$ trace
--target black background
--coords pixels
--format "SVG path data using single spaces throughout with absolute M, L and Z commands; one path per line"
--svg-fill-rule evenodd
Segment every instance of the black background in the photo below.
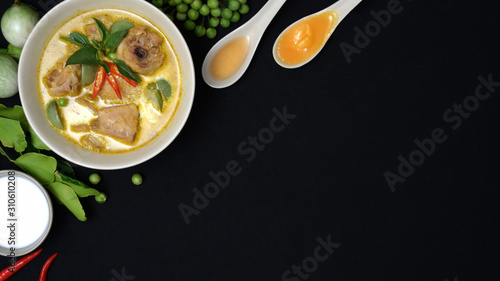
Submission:
M 442 118 L 445 112 L 474 94 L 480 75 L 500 82 L 498 34 L 500 25 L 498 1 L 401 0 L 402 12 L 392 16 L 391 21 L 348 64 L 339 46 L 343 42 L 354 45 L 355 27 L 363 28 L 374 19 L 369 12 L 386 9 L 389 0 L 364 1 L 343 21 L 318 57 L 302 68 L 289 70 L 280 67 L 272 60 L 271 49 L 278 34 L 293 21 L 334 3 L 326 1 L 287 1 L 269 26 L 245 75 L 231 87 L 218 90 L 205 85 L 200 72 L 204 57 L 216 40 L 200 39 L 181 28 L 192 53 L 197 76 L 195 99 L 191 114 L 183 130 L 173 143 L 158 156 L 136 167 L 114 171 L 97 171 L 75 166 L 78 178 L 86 180 L 92 172 L 101 173 L 102 181 L 98 187 L 109 195 L 109 201 L 101 205 L 90 199 L 81 199 L 89 219 L 82 223 L 63 207 L 55 204 L 54 224 L 39 256 L 10 280 L 36 280 L 44 260 L 56 251 L 60 253 L 50 269 L 49 280 L 114 280 L 113 272 L 125 271 L 134 280 L 282 280 L 282 274 L 312 255 L 320 237 L 342 245 L 307 278 L 320 281 L 413 280 L 439 281 L 448 280 L 498 280 L 499 247 L 498 234 L 498 180 L 500 136 L 498 132 L 499 87 L 455 130 Z M 240 162 L 242 170 L 218 196 L 186 225 L 178 207 L 180 203 L 192 205 L 193 188 L 202 189 L 211 179 L 208 173 L 222 171 L 231 159 Z M 406 158 L 417 148 L 413 141 L 429 138 L 435 128 L 443 128 L 447 138 L 404 183 L 397 183 L 393 193 L 383 176 L 386 171 L 397 173 L 399 154 Z M 297 115 L 250 163 L 237 149 L 238 145 L 268 126 L 275 108 L 282 111 Z M 251 10 L 239 23 L 245 22 L 263 6 L 266 1 L 248 0 Z M 144 175 L 144 184 L 135 187 L 129 178 L 137 171 Z M 0 102 L 11 106 L 20 103 L 18 95 Z M 27 2 L 43 11 L 44 0 Z M 1 169 L 17 168 L 2 158 Z M 217 35 L 217 39 L 232 30 L 233 26 Z M 1 3 L 2 14 L 10 3 Z

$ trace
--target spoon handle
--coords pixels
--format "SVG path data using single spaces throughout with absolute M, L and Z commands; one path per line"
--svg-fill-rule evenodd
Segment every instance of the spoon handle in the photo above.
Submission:
M 359 4 L 362 0 L 339 0 L 336 2 L 327 8 L 327 9 L 331 10 L 332 9 L 336 10 L 339 14 L 339 22 L 344 19 L 347 14 Z
M 282 6 L 286 1 L 287 0 L 269 0 L 249 21 L 250 22 L 255 20 L 256 21 L 260 21 L 258 26 L 262 28 L 262 30 L 265 30 L 272 20 L 277 12 L 279 11 Z

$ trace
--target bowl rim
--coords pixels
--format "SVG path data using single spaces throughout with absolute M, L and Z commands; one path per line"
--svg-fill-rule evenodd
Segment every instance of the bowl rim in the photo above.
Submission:
M 173 142 L 185 125 L 189 116 L 194 102 L 195 86 L 195 76 L 194 65 L 190 49 L 177 26 L 161 11 L 151 3 L 143 0 L 88 0 L 84 2 L 77 0 L 67 0 L 60 3 L 46 13 L 35 26 L 24 47 L 26 55 L 20 57 L 18 74 L 19 94 L 26 117 L 33 130 L 37 135 L 50 149 L 63 158 L 71 162 L 87 168 L 106 170 L 113 170 L 126 168 L 138 165 L 149 160 L 159 154 Z M 26 73 L 33 72 L 33 61 L 36 57 L 36 49 L 41 54 L 46 47 L 47 43 L 59 27 L 66 21 L 84 12 L 102 8 L 112 8 L 121 9 L 142 17 L 153 24 L 166 34 L 179 62 L 182 74 L 181 93 L 179 103 L 167 126 L 154 138 L 146 144 L 130 151 L 119 153 L 99 153 L 82 148 L 55 131 L 45 115 L 45 111 L 39 99 L 34 101 L 28 92 L 35 82 L 36 92 L 38 97 L 38 73 L 33 80 L 26 81 Z M 35 71 L 36 74 L 40 65 L 40 56 L 39 56 Z M 65 19 L 56 22 L 52 19 L 58 17 Z M 38 120 L 43 110 L 44 121 Z M 85 9 L 75 9 L 84 5 Z M 43 127 L 36 126 L 44 123 Z M 38 105 L 38 109 L 32 110 Z M 60 143 L 65 144 L 61 148 Z M 164 30 L 168 28 L 168 33 Z M 48 130 L 49 126 L 53 130 Z M 56 134 L 60 136 L 50 136 Z

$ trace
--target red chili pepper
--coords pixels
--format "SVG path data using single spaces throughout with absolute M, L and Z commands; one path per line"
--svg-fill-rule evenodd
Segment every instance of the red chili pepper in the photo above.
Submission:
M 41 253 L 42 249 L 39 249 L 39 250 L 24 257 L 15 262 L 14 266 L 10 266 L 6 268 L 0 272 L 0 281 L 6 280 L 7 279 L 13 275 L 14 273 L 18 271 L 37 256 Z
M 102 89 L 105 80 L 107 75 L 105 69 L 101 66 L 99 66 L 96 76 L 96 78 L 94 82 L 94 86 L 92 98 L 95 98 L 100 90 Z
M 136 87 L 138 83 L 122 75 L 119 71 L 116 65 L 116 64 L 108 62 L 105 63 L 110 67 L 110 73 L 114 75 L 118 76 L 123 79 L 127 82 L 134 87 Z
M 55 253 L 47 259 L 42 268 L 40 275 L 39 281 L 46 281 L 47 277 L 47 273 L 50 266 L 53 261 L 58 254 L 59 253 Z
M 122 97 L 117 83 L 115 77 L 111 74 L 106 76 L 106 79 L 110 85 L 111 85 L 119 99 L 122 99 Z

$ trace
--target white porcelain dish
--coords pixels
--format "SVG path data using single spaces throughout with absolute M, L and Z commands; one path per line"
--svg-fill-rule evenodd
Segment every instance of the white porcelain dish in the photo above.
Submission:
M 194 67 L 190 51 L 182 35 L 178 29 L 166 15 L 150 3 L 142 0 L 66 0 L 57 5 L 41 18 L 33 30 L 26 43 L 19 64 L 19 92 L 22 104 L 28 120 L 34 130 L 44 143 L 60 156 L 76 164 L 93 169 L 109 170 L 125 168 L 137 165 L 150 159 L 165 149 L 175 138 L 179 133 L 187 120 L 194 99 L 195 81 Z M 182 76 L 181 97 L 177 110 L 167 129 L 145 146 L 128 152 L 114 154 L 93 152 L 85 149 L 68 140 L 51 126 L 47 118 L 39 96 L 38 89 L 37 74 L 42 54 L 49 39 L 64 22 L 83 12 L 103 8 L 110 8 L 119 9 L 131 12 L 148 20 L 165 33 L 169 39 L 178 57 L 180 63 Z

